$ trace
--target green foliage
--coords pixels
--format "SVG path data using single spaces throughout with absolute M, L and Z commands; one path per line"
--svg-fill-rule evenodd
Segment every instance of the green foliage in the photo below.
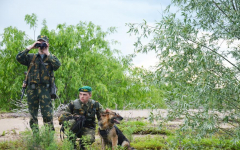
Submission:
M 67 138 L 63 140 L 62 143 L 58 143 L 58 149 L 60 150 L 63 149 L 61 150 L 66 150 L 73 149 L 73 145 L 71 141 L 70 142 Z
M 1 136 L 5 136 L 6 134 L 6 132 L 4 130 L 2 134 L 1 135 Z
M 185 138 L 176 134 L 171 134 L 165 135 L 159 134 L 144 134 L 145 128 L 142 128 L 142 131 L 138 132 L 143 134 L 128 134 L 132 137 L 131 142 L 131 146 L 135 148 L 140 150 L 149 149 L 205 149 L 221 149 L 238 150 L 240 147 L 240 142 L 238 141 L 234 142 L 234 138 L 230 137 L 225 133 L 220 133 L 206 138 L 202 138 L 195 137 L 197 138 L 187 137 Z M 71 141 L 67 138 L 74 135 L 69 131 L 69 128 L 66 128 L 65 133 L 65 138 L 62 142 L 59 138 L 59 136 L 56 131 L 54 137 L 54 132 L 49 132 L 49 129 L 42 127 L 39 133 L 33 136 L 31 131 L 29 130 L 20 133 L 21 138 L 15 141 L 6 141 L 0 142 L 0 149 L 12 149 L 10 150 L 19 149 L 49 149 L 49 150 L 53 149 L 66 150 L 73 149 L 73 145 Z M 133 131 L 139 127 L 144 127 L 148 128 L 151 124 L 147 122 L 139 121 L 128 121 L 118 125 L 118 126 L 123 132 L 128 131 Z M 92 145 L 88 145 L 88 149 L 101 149 L 101 143 L 99 138 L 96 138 L 96 141 Z M 87 143 L 88 139 L 87 137 L 83 139 Z M 123 149 L 122 147 L 118 147 L 119 150 Z M 158 130 L 158 127 L 153 127 L 157 130 Z M 174 133 L 174 130 L 168 132 Z
M 223 149 L 236 150 L 240 148 L 240 146 L 239 142 L 235 144 L 230 140 L 228 139 L 218 138 L 214 137 L 208 138 L 199 139 L 191 138 L 184 138 L 180 139 L 175 136 L 171 136 L 165 137 L 161 136 L 157 136 L 147 135 L 149 136 L 140 137 L 136 137 L 133 142 L 132 140 L 131 146 L 137 149 L 189 149 L 204 150 L 209 149 L 207 150 L 214 149 Z
M 38 22 L 36 14 L 32 13 L 32 15 L 27 15 L 29 14 L 25 15 L 25 19 L 26 23 L 30 25 L 30 29 L 33 28 L 34 32 L 34 39 L 35 37 L 35 33 L 37 26 L 37 20 Z
M 150 124 L 146 121 L 142 120 L 143 121 L 122 121 L 121 124 L 118 125 L 119 129 L 124 132 L 128 135 L 137 134 L 158 134 L 171 135 L 173 134 L 172 131 L 169 130 L 164 128 L 160 128 L 156 125 Z
M 43 127 L 39 130 L 40 131 L 33 134 L 35 135 L 32 135 L 28 133 L 27 136 L 24 137 L 24 147 L 29 150 L 34 149 L 44 149 L 53 150 L 57 149 L 56 138 L 55 140 L 54 134 L 55 132 L 50 129 L 50 128 L 46 126 L 47 127 Z
M 190 138 L 184 138 L 179 140 L 179 139 L 174 137 L 170 137 L 166 140 L 168 141 L 168 145 L 172 147 L 187 149 L 197 149 L 201 150 L 210 149 L 219 149 L 219 150 L 223 149 L 236 150 L 240 148 L 240 144 L 239 142 L 234 144 L 233 143 L 231 140 L 227 139 L 213 137 L 209 138 L 198 139 Z
M 2 35 L 2 40 L 0 43 L 0 64 L 1 62 L 0 71 L 0 77 L 1 75 L 0 82 L 0 101 L 1 109 L 11 109 L 11 105 L 8 104 L 12 101 L 13 101 L 20 96 L 21 85 L 24 77 L 24 73 L 25 67 L 21 65 L 19 65 L 15 58 L 17 54 L 20 50 L 24 49 L 25 45 L 30 45 L 30 40 L 24 38 L 25 32 L 21 31 L 14 27 L 9 27 L 5 28 L 4 32 Z
M 140 24 L 135 24 L 129 23 L 129 33 L 138 35 L 138 39 L 134 44 L 137 52 L 147 53 L 150 51 L 155 51 L 160 61 L 156 68 L 154 80 L 159 84 L 166 84 L 169 91 L 165 93 L 167 106 L 169 107 L 168 120 L 175 118 L 180 118 L 184 115 L 185 121 L 181 130 L 186 131 L 190 130 L 198 134 L 196 136 L 203 137 L 209 134 L 213 134 L 219 131 L 223 122 L 235 128 L 234 132 L 225 132 L 237 139 L 240 139 L 238 118 L 240 113 L 240 103 L 239 73 L 240 69 L 239 62 L 240 55 L 239 50 L 239 12 L 239 1 L 229 1 L 225 0 L 221 1 L 192 0 L 188 1 L 184 0 L 173 0 L 171 5 L 165 11 L 161 19 L 154 26 L 149 26 L 146 21 Z M 150 42 L 144 46 L 142 43 L 143 38 L 151 38 Z M 170 11 L 172 5 L 176 6 L 176 13 Z
M 20 150 L 23 149 L 21 144 L 22 140 L 17 140 L 15 141 L 0 141 L 0 149 L 3 150 L 7 150 L 5 149 L 11 150 L 15 150 L 16 149 Z
M 149 136 L 138 138 L 135 139 L 134 142 L 130 143 L 132 144 L 130 145 L 136 149 L 142 150 L 145 149 L 167 149 L 167 147 L 164 143 L 165 140 L 161 137 L 151 137 L 149 134 Z
M 93 24 L 92 22 L 80 22 L 76 25 L 58 24 L 56 30 L 49 30 L 45 19 L 43 21 L 40 35 L 41 34 L 49 37 L 50 49 L 49 47 L 50 52 L 58 57 L 62 65 L 55 73 L 56 80 L 56 84 L 58 88 L 58 95 L 60 99 L 56 101 L 55 105 L 57 106 L 61 103 L 67 103 L 71 100 L 78 98 L 78 88 L 85 85 L 91 86 L 93 90 L 93 98 L 103 104 L 104 107 L 117 107 L 118 109 L 145 108 L 152 107 L 152 103 L 154 107 L 165 107 L 165 103 L 163 101 L 163 90 L 154 84 L 152 84 L 151 76 L 153 76 L 152 72 L 147 71 L 142 68 L 133 68 L 131 62 L 134 55 L 122 56 L 118 50 L 112 50 L 110 42 L 105 39 L 109 34 L 113 34 L 116 30 L 114 27 L 110 27 L 107 31 L 102 31 L 101 27 Z M 9 102 L 17 102 L 20 96 L 20 90 L 24 76 L 23 72 L 26 71 L 26 66 L 20 65 L 15 58 L 18 52 L 24 50 L 27 46 L 32 44 L 35 41 L 27 38 L 29 37 L 22 31 L 10 26 L 4 30 L 0 44 L 0 77 L 0 104 L 3 108 L 11 110 L 17 106 L 9 105 Z M 26 15 L 25 20 L 35 32 L 35 28 L 37 27 L 37 16 L 33 14 L 31 15 Z M 31 53 L 37 53 L 37 49 L 29 51 Z M 143 104 L 138 104 L 143 102 Z
M 32 13 L 32 15 L 27 15 L 29 14 L 25 15 L 25 19 L 26 23 L 30 25 L 30 29 L 33 28 L 34 28 L 34 31 L 36 29 L 37 25 L 37 20 L 38 22 L 36 14 Z

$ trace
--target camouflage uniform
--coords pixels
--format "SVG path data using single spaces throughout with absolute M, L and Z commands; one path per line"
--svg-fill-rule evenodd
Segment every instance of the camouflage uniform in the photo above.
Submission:
M 90 139 L 89 144 L 92 144 L 95 140 L 95 130 L 96 126 L 95 117 L 96 115 L 99 121 L 100 117 L 100 113 L 105 111 L 100 103 L 91 99 L 88 100 L 87 104 L 82 103 L 80 100 L 81 99 L 77 99 L 73 101 L 67 106 L 66 112 L 68 112 L 75 115 L 83 115 L 87 118 L 86 119 L 83 130 L 82 131 L 82 136 L 88 136 Z M 78 135 L 79 139 L 81 136 Z M 80 147 L 84 149 L 83 146 L 81 145 L 82 147 Z
M 30 126 L 32 129 L 36 127 L 37 131 L 38 129 L 38 118 L 37 120 L 39 105 L 40 104 L 41 113 L 42 115 L 44 124 L 48 124 L 51 125 L 53 130 L 54 130 L 53 121 L 53 107 L 50 95 L 50 86 L 49 75 L 54 73 L 52 71 L 56 71 L 61 65 L 60 61 L 54 55 L 50 54 L 49 56 L 45 55 L 44 54 L 43 60 L 40 55 L 41 54 L 28 54 L 29 50 L 27 49 L 17 54 L 19 55 L 16 56 L 17 61 L 23 65 L 27 66 L 29 67 L 34 55 L 36 56 L 35 61 L 34 59 L 34 64 L 29 72 L 28 77 L 27 95 L 28 99 L 28 108 L 31 115 L 30 122 Z M 40 58 L 44 64 L 45 66 L 45 69 L 41 62 L 40 64 Z

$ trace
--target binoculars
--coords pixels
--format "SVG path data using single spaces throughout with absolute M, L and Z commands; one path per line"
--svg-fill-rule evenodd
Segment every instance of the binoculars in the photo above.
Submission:
M 34 47 L 38 48 L 39 46 L 41 50 L 42 49 L 43 49 L 47 47 L 47 45 L 44 41 L 44 43 L 36 43 Z

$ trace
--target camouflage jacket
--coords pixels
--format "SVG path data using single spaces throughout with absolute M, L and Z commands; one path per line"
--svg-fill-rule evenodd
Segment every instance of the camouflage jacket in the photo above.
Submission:
M 27 49 L 23 51 L 18 53 L 18 54 L 16 57 L 17 61 L 21 64 L 29 67 L 34 55 L 36 55 L 35 61 L 34 62 L 34 66 L 32 66 L 30 72 L 29 70 L 28 78 L 29 82 L 28 83 L 47 84 L 51 83 L 50 82 L 49 79 L 49 75 L 53 74 L 53 71 L 56 71 L 61 65 L 61 64 L 57 57 L 52 54 L 48 55 L 50 56 L 44 55 L 43 60 L 40 55 L 41 54 L 28 54 L 29 52 L 29 50 Z M 45 67 L 44 67 L 40 61 L 41 58 L 43 63 L 44 63 Z
M 95 117 L 96 115 L 99 121 L 100 119 L 100 113 L 105 111 L 100 103 L 91 99 L 90 98 L 87 104 L 82 103 L 78 98 L 70 103 L 69 104 L 65 111 L 71 113 L 71 114 L 80 115 L 84 115 L 86 117 L 85 126 L 88 127 L 95 127 Z

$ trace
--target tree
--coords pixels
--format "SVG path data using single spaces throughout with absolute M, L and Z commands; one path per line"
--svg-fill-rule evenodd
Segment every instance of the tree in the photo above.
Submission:
M 50 51 L 51 52 L 58 57 L 62 65 L 55 73 L 56 83 L 58 90 L 59 101 L 55 101 L 57 106 L 61 103 L 67 103 L 71 100 L 78 98 L 78 88 L 85 85 L 90 85 L 93 89 L 93 99 L 100 101 L 104 106 L 112 108 L 117 106 L 119 109 L 123 108 L 127 109 L 139 106 L 140 102 L 149 104 L 141 106 L 144 108 L 151 106 L 148 100 L 151 94 L 150 90 L 161 93 L 161 90 L 157 89 L 156 86 L 150 86 L 146 88 L 149 84 L 141 81 L 141 80 L 134 70 L 131 62 L 134 55 L 123 56 L 119 50 L 112 50 L 110 46 L 110 42 L 106 40 L 106 36 L 115 32 L 117 30 L 113 27 L 111 27 L 106 31 L 102 31 L 101 27 L 93 24 L 92 22 L 87 23 L 81 21 L 76 25 L 58 24 L 56 30 L 49 30 L 45 19 L 40 33 L 49 37 Z M 22 81 L 25 78 L 23 73 L 26 69 L 26 67 L 19 64 L 15 58 L 17 53 L 25 49 L 27 45 L 31 45 L 34 41 L 27 36 L 24 32 L 12 27 L 7 27 L 2 35 L 0 58 L 1 68 L 0 75 L 1 76 L 0 83 L 0 103 L 3 107 L 2 108 L 10 109 L 14 107 L 10 102 L 16 102 L 20 97 L 20 92 Z M 36 28 L 37 18 L 35 14 L 30 15 L 26 15 L 25 20 L 32 27 Z M 158 101 L 163 97 L 159 93 L 158 95 L 150 98 L 150 101 Z M 139 73 L 144 72 L 144 69 L 139 68 Z M 37 50 L 31 50 L 30 53 L 37 53 Z M 158 106 L 164 107 L 164 103 Z
M 169 110 L 168 119 L 185 116 L 185 122 L 181 129 L 186 136 L 189 130 L 196 137 L 202 137 L 222 130 L 234 138 L 235 143 L 240 137 L 239 122 L 240 100 L 239 96 L 240 90 L 239 79 L 240 63 L 239 42 L 239 27 L 240 9 L 239 11 L 240 2 L 236 0 L 226 1 L 228 0 L 191 0 L 187 1 L 183 0 L 172 0 L 172 4 L 167 7 L 160 21 L 156 22 L 155 26 L 149 26 L 146 21 L 140 24 L 132 23 L 127 24 L 129 27 L 129 33 L 138 35 L 138 39 L 135 44 L 136 51 L 144 53 L 151 51 L 155 51 L 160 61 L 155 72 L 156 76 L 155 80 L 161 83 L 165 83 L 172 88 L 168 93 L 166 100 Z M 222 128 L 222 123 L 226 123 L 235 129 L 231 130 Z M 142 38 L 151 38 L 151 41 L 145 45 L 142 44 Z M 170 11 L 172 6 L 176 6 L 178 10 L 172 14 Z M 190 111 L 193 109 L 198 109 L 195 111 Z

